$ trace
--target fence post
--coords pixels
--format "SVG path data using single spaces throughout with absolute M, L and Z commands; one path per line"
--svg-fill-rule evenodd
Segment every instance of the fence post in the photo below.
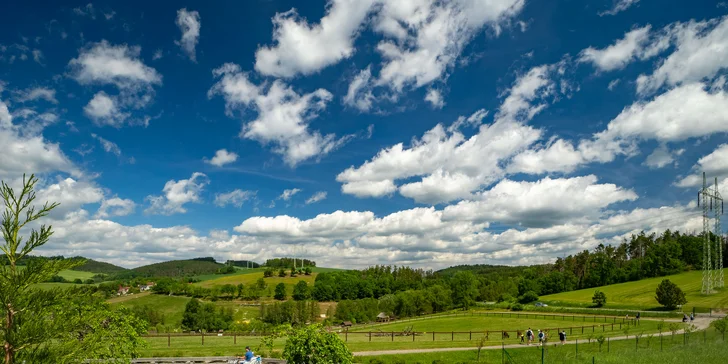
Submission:
M 544 355 L 545 351 L 544 350 L 544 346 L 542 346 L 541 349 L 542 349 L 541 352 L 542 350 L 541 355 L 541 364 L 544 364 Z
M 660 334 L 660 349 L 662 352 L 663 348 L 663 338 L 661 332 Z
M 432 340 L 435 341 L 435 333 L 433 330 L 432 335 Z
M 171 335 L 172 334 L 168 333 L 168 347 L 171 347 Z
M 451 341 L 454 341 L 454 332 L 451 332 Z
M 504 364 L 505 362 L 505 352 L 504 343 L 502 343 L 502 363 Z
M 636 334 L 635 337 L 635 348 L 637 352 L 638 349 L 638 340 L 639 338 Z
M 610 339 L 608 336 L 607 340 L 608 344 L 608 354 L 610 350 Z
M 204 333 L 205 332 L 201 333 L 202 343 L 203 347 L 204 345 Z
M 391 332 L 391 339 L 393 343 L 394 340 L 394 332 Z
M 372 334 L 371 330 L 369 333 L 369 342 L 371 342 Z
M 413 340 L 412 340 L 414 343 L 415 339 L 415 335 L 416 337 L 415 332 L 413 332 L 412 335 Z
M 348 330 L 346 330 L 345 333 L 345 342 L 348 342 Z
M 470 331 L 469 334 L 470 334 L 469 341 L 473 340 L 472 339 L 472 331 Z

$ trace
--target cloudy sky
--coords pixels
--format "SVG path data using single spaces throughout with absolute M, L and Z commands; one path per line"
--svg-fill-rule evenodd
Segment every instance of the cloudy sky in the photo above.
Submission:
M 47 220 L 57 232 L 41 254 L 80 255 L 129 267 L 171 259 L 210 256 L 220 259 L 263 259 L 297 254 L 331 267 L 363 267 L 373 264 L 404 264 L 435 269 L 457 264 L 537 264 L 603 243 L 617 243 L 633 232 L 670 229 L 692 232 L 703 227 L 695 201 L 702 171 L 720 179 L 719 187 L 728 194 L 728 3 L 711 0 L 451 0 L 359 0 L 293 1 L 251 0 L 160 3 L 147 1 L 109 2 L 10 2 L 0 14 L 0 178 L 15 187 L 24 172 L 40 176 L 38 198 L 62 203 Z

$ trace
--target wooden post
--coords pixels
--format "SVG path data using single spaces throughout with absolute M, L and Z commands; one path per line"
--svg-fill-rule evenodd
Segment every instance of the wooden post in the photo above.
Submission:
M 415 339 L 415 335 L 416 337 L 415 332 L 412 332 L 412 336 L 413 340 L 412 340 L 414 343 Z
M 201 335 L 202 340 L 202 344 L 204 347 L 204 331 Z
M 433 330 L 432 335 L 432 340 L 435 341 L 435 333 Z
M 345 342 L 348 342 L 348 328 L 345 332 Z
M 171 335 L 172 334 L 168 333 L 168 347 L 171 347 Z
M 454 341 L 454 332 L 451 332 L 451 341 Z
M 472 339 L 472 331 L 470 331 L 469 334 L 470 334 L 469 341 L 473 340 Z
M 236 344 L 236 339 L 237 333 L 234 333 L 234 344 Z
M 370 330 L 369 335 L 369 342 L 371 342 L 372 333 Z
M 391 332 L 391 340 L 393 343 L 394 339 L 394 334 L 395 333 Z

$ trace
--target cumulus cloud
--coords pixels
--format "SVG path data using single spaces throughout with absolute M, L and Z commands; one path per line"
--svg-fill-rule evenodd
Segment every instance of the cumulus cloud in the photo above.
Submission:
M 626 108 L 608 124 L 606 129 L 578 142 L 576 146 L 571 142 L 556 137 L 547 145 L 527 150 L 515 157 L 508 169 L 512 174 L 519 172 L 537 174 L 552 172 L 570 172 L 580 165 L 593 162 L 605 163 L 613 161 L 617 155 L 635 155 L 638 151 L 638 142 L 646 140 L 655 140 L 663 144 L 728 132 L 728 94 L 721 90 L 709 90 L 707 86 L 699 83 L 678 86 L 651 100 L 637 102 Z M 664 163 L 666 159 L 658 153 L 648 162 L 654 166 Z
M 425 101 L 429 102 L 432 106 L 432 107 L 436 109 L 440 109 L 444 107 L 445 103 L 442 95 L 440 91 L 436 89 L 430 89 L 427 93 L 425 99 Z
M 182 38 L 176 42 L 194 63 L 196 61 L 196 46 L 199 40 L 201 25 L 200 16 L 197 11 L 188 11 L 185 7 L 177 11 L 176 23 L 182 34 Z
M 114 197 L 112 198 L 103 200 L 95 216 L 97 218 L 101 218 L 103 219 L 115 216 L 126 216 L 131 214 L 134 212 L 136 205 L 132 200 L 128 199 L 122 199 L 118 197 Z
M 288 189 L 284 190 L 282 194 L 277 198 L 282 200 L 287 201 L 291 199 L 291 197 L 298 193 L 302 191 L 303 190 L 296 188 L 292 188 L 294 189 Z
M 235 162 L 238 158 L 237 154 L 233 152 L 229 152 L 225 149 L 221 149 L 216 151 L 215 155 L 211 160 L 204 159 L 205 163 L 207 163 L 219 167 Z
M 328 66 L 350 57 L 354 52 L 353 43 L 365 18 L 376 1 L 372 0 L 329 0 L 327 6 L 327 12 L 318 24 L 311 25 L 304 19 L 299 18 L 295 8 L 283 13 L 277 13 L 272 20 L 274 25 L 273 40 L 274 46 L 261 46 L 256 52 L 256 58 L 255 69 L 262 74 L 271 76 L 290 77 L 300 74 L 306 75 L 314 73 Z
M 149 195 L 146 199 L 151 204 L 144 212 L 148 214 L 153 214 L 170 215 L 178 213 L 186 213 L 187 211 L 184 205 L 188 203 L 198 203 L 202 202 L 202 197 L 200 196 L 203 191 L 205 186 L 209 184 L 209 178 L 203 173 L 196 172 L 188 179 L 184 179 L 177 181 L 171 180 L 166 183 L 163 189 L 163 194 L 158 196 Z
M 506 94 L 492 124 L 480 124 L 489 113 L 485 110 L 479 110 L 469 117 L 460 118 L 448 128 L 440 124 L 424 134 L 421 139 L 415 139 L 409 148 L 400 143 L 380 151 L 375 157 L 358 167 L 351 167 L 337 175 L 337 181 L 342 182 L 342 192 L 360 197 L 380 197 L 389 195 L 398 190 L 403 195 L 421 203 L 436 204 L 470 197 L 472 192 L 496 182 L 506 174 L 502 164 L 525 150 L 541 137 L 541 131 L 524 124 L 547 107 L 546 99 L 557 94 L 556 86 L 550 75 L 558 70 L 556 66 L 545 65 L 533 68 L 519 77 Z M 477 133 L 468 139 L 458 130 L 463 125 L 480 125 Z M 411 181 L 397 187 L 394 181 L 421 177 L 420 181 Z
M 649 154 L 643 164 L 653 169 L 662 168 L 675 161 L 675 157 L 680 155 L 685 151 L 682 149 L 673 152 L 665 145 L 661 145 L 653 151 L 650 155 Z
M 146 124 L 143 118 L 131 119 L 131 110 L 143 109 L 153 101 L 154 95 L 154 86 L 161 85 L 162 81 L 161 75 L 153 68 L 146 66 L 139 57 L 142 48 L 123 45 L 112 45 L 104 40 L 98 43 L 93 43 L 81 49 L 77 58 L 72 59 L 69 63 L 70 75 L 81 85 L 113 85 L 119 90 L 119 94 L 112 96 L 103 91 L 98 92 L 84 109 L 85 113 L 99 125 L 110 125 L 118 128 L 127 123 Z
M 37 201 L 44 203 L 48 201 L 61 204 L 51 212 L 55 215 L 61 215 L 66 212 L 73 211 L 84 205 L 99 202 L 103 199 L 104 195 L 102 190 L 91 183 L 77 180 L 70 178 L 60 179 L 57 183 L 50 184 L 39 189 L 37 193 Z
M 707 176 L 720 178 L 718 179 L 721 180 L 728 178 L 728 144 L 722 144 L 711 153 L 700 158 L 695 166 L 691 170 L 689 175 L 679 180 L 676 185 L 680 187 L 693 187 L 702 186 L 702 172 L 705 172 Z
M 39 174 L 58 171 L 80 176 L 81 172 L 63 152 L 57 143 L 52 143 L 46 140 L 42 135 L 33 132 L 27 133 L 20 127 L 13 124 L 13 118 L 6 104 L 0 99 L 0 145 L 3 145 L 3 158 L 0 158 L 0 179 L 7 180 L 19 178 L 24 173 L 35 173 Z
M 675 23 L 668 27 L 669 33 L 675 46 L 675 51 L 662 61 L 654 72 L 649 75 L 640 75 L 637 80 L 637 92 L 644 95 L 653 93 L 664 85 L 673 86 L 697 82 L 712 78 L 720 71 L 728 68 L 728 15 L 726 17 L 698 22 L 692 21 L 685 23 Z
M 235 189 L 235 190 L 225 193 L 216 194 L 215 197 L 214 204 L 220 207 L 224 207 L 227 205 L 231 205 L 240 208 L 244 203 L 252 198 L 256 196 L 256 191 L 248 191 L 239 189 Z
M 614 0 L 614 4 L 610 10 L 599 12 L 599 16 L 611 15 L 615 15 L 621 12 L 626 10 L 639 2 L 639 0 Z
M 366 112 L 371 109 L 375 99 L 372 93 L 369 81 L 371 78 L 371 66 L 369 66 L 361 71 L 353 78 L 348 87 L 347 94 L 343 97 L 344 104 L 355 108 L 361 111 Z
M 311 204 L 319 202 L 327 198 L 327 192 L 323 191 L 319 191 L 306 200 L 305 204 Z
M 345 143 L 351 136 L 338 138 L 333 134 L 322 135 L 319 131 L 309 130 L 309 120 L 316 118 L 319 112 L 324 110 L 333 97 L 331 93 L 324 89 L 318 89 L 314 92 L 301 95 L 280 80 L 276 80 L 272 84 L 259 86 L 252 83 L 238 65 L 226 64 L 212 72 L 220 80 L 208 91 L 208 97 L 222 95 L 226 101 L 227 108 L 229 115 L 235 110 L 254 109 L 257 113 L 257 119 L 244 124 L 240 136 L 257 141 L 264 145 L 273 144 L 273 152 L 280 154 L 288 165 L 294 166 L 303 161 L 325 155 Z
M 602 71 L 612 71 L 622 69 L 636 59 L 644 60 L 655 56 L 666 49 L 670 45 L 669 38 L 663 35 L 655 39 L 651 35 L 651 26 L 649 25 L 634 29 L 626 33 L 624 37 L 613 44 L 603 49 L 598 49 L 590 47 L 580 52 L 579 57 L 579 61 L 592 63 L 598 69 Z

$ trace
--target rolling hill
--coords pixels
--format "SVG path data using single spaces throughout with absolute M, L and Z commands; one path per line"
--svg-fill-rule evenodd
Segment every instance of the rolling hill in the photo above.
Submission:
M 161 262 L 135 268 L 123 273 L 134 276 L 147 277 L 175 277 L 194 276 L 212 274 L 216 273 L 221 268 L 225 265 L 207 260 L 174 260 L 172 261 Z
M 607 294 L 607 303 L 606 308 L 621 308 L 656 309 L 660 306 L 655 299 L 655 291 L 659 283 L 664 279 L 668 279 L 679 286 L 685 294 L 688 302 L 683 308 L 689 310 L 693 307 L 706 308 L 710 307 L 717 308 L 728 308 L 728 287 L 724 288 L 715 294 L 709 295 L 701 294 L 702 271 L 692 271 L 670 276 L 653 278 L 593 288 L 542 296 L 541 300 L 552 305 L 571 306 L 588 306 L 592 304 L 591 298 L 597 289 Z M 728 267 L 724 272 L 724 276 L 728 281 Z
M 128 270 L 122 267 L 117 266 L 113 264 L 94 260 L 92 259 L 86 259 L 85 263 L 72 269 L 72 270 L 77 271 L 89 272 L 99 274 L 104 274 L 111 275 Z M 82 258 L 80 257 L 74 257 L 77 258 Z

